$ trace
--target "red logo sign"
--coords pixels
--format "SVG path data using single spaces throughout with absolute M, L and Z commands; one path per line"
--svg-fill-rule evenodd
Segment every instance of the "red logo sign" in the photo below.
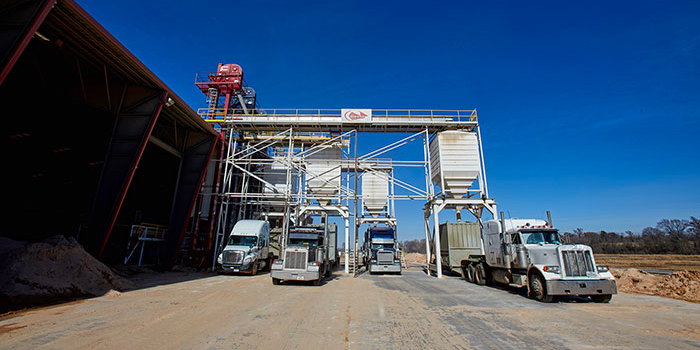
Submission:
M 342 109 L 342 117 L 343 121 L 356 122 L 371 122 L 372 116 L 371 109 Z

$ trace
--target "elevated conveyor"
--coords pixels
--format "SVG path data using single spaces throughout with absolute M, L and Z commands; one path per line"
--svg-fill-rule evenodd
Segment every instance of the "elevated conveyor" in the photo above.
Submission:
M 478 125 L 476 110 L 430 110 L 394 109 L 371 109 L 367 110 L 349 109 L 259 109 L 250 114 L 237 114 L 236 110 L 220 108 L 201 108 L 197 111 L 203 119 L 210 123 L 224 125 L 237 132 L 278 131 L 291 128 L 298 132 L 311 132 L 315 131 L 330 132 L 336 132 L 353 129 L 359 132 L 419 132 L 427 129 L 431 132 L 459 129 L 474 130 Z M 352 115 L 353 111 L 369 111 L 362 116 Z

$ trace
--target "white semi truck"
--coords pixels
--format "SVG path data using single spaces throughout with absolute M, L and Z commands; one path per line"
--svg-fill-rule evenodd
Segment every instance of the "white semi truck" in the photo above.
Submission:
M 270 266 L 273 256 L 270 250 L 270 231 L 269 222 L 262 220 L 239 220 L 235 225 L 228 239 L 227 245 L 217 259 L 217 272 L 221 273 L 230 272 L 244 272 L 254 275 L 260 270 Z
M 442 254 L 446 254 L 449 262 L 452 250 L 463 257 L 459 263 L 461 272 L 467 281 L 483 285 L 490 282 L 505 284 L 514 287 L 526 287 L 530 296 L 542 302 L 551 302 L 555 296 L 575 295 L 589 298 L 595 302 L 608 303 L 617 292 L 615 279 L 606 266 L 596 264 L 592 249 L 585 245 L 562 244 L 558 231 L 551 223 L 551 218 L 547 221 L 536 219 L 504 219 L 501 213 L 501 220 L 493 220 L 485 221 L 481 230 L 465 229 L 454 229 L 449 232 L 442 233 L 441 239 L 445 239 L 449 242 L 459 242 L 455 248 L 451 247 L 446 251 L 441 249 Z M 465 221 L 464 225 L 476 225 Z M 464 256 L 465 251 L 469 251 L 468 256 Z M 452 234 L 460 237 L 448 237 Z

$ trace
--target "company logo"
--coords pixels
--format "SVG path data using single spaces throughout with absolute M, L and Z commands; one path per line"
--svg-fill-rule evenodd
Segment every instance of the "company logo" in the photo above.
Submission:
M 363 113 L 365 112 L 358 111 L 360 112 L 351 111 L 349 111 L 344 114 L 344 118 L 347 120 L 353 120 L 364 119 L 370 115 Z
M 372 117 L 371 109 L 342 109 L 341 113 L 342 121 L 347 122 L 370 122 Z

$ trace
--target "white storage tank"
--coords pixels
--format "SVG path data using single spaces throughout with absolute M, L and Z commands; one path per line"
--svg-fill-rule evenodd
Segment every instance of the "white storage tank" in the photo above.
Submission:
M 442 188 L 444 183 L 444 190 L 447 195 L 455 198 L 459 198 L 466 194 L 468 190 L 479 176 L 481 167 L 477 134 L 473 132 L 469 132 L 460 130 L 450 130 L 438 133 L 430 143 L 431 170 L 432 180 L 436 185 Z
M 279 193 L 283 194 L 286 193 L 287 183 L 287 167 L 284 162 L 285 162 L 284 157 L 273 157 L 273 163 L 268 163 L 263 165 L 263 173 L 262 178 L 266 181 L 273 185 L 275 189 L 265 186 L 263 192 L 266 193 Z M 291 173 L 291 180 L 290 178 L 291 186 L 290 193 L 294 194 L 297 190 L 297 170 L 292 168 Z
M 389 185 L 389 175 L 387 171 L 374 171 L 372 172 L 365 172 L 362 176 L 362 203 L 372 217 L 377 217 L 384 209 L 388 205 Z
M 316 198 L 320 205 L 327 205 L 330 201 L 338 196 L 339 188 L 341 184 L 341 169 L 340 165 L 341 159 L 341 149 L 336 146 L 328 146 L 322 150 L 310 152 L 313 153 L 307 157 L 306 170 L 307 170 L 306 179 L 308 189 L 311 195 Z

